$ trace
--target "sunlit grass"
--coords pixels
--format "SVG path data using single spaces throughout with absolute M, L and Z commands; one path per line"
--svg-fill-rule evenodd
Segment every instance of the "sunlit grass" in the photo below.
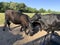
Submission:
M 23 13 L 26 14 L 31 18 L 33 17 L 35 13 Z
M 0 24 L 3 24 L 4 22 L 4 13 L 0 13 Z

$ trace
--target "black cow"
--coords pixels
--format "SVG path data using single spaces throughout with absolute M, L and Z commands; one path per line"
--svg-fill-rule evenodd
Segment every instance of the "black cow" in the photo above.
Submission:
M 41 29 L 47 31 L 49 33 L 51 31 L 52 33 L 54 33 L 54 31 L 57 31 L 60 30 L 60 14 L 46 14 L 46 15 L 40 15 L 36 17 L 40 17 L 40 18 L 37 18 L 38 20 L 37 20 L 38 21 L 37 23 L 40 23 L 41 26 L 40 26 L 40 31 Z M 33 33 L 31 35 L 35 35 L 33 34 L 35 32 L 35 30 L 33 30 Z M 36 19 L 35 20 L 36 20 Z M 36 21 L 35 21 L 36 22 Z M 37 31 L 38 31 L 38 30 Z
M 32 32 L 29 32 L 30 36 L 31 36 L 36 33 L 40 30 L 42 30 L 41 27 L 41 25 L 39 19 L 41 19 L 40 15 L 42 14 L 35 13 L 33 17 L 31 18 L 32 28 L 33 26 Z
M 57 30 L 55 31 L 60 30 L 59 28 L 60 26 L 60 14 L 48 14 L 46 15 L 41 15 L 41 19 L 39 20 L 41 24 L 42 28 L 43 29 L 49 32 L 52 31 L 53 31 Z

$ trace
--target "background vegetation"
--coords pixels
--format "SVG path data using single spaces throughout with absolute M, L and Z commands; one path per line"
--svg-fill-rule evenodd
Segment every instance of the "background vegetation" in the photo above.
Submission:
M 42 13 L 60 13 L 60 12 L 54 11 L 50 9 L 46 10 L 46 9 L 41 8 L 38 10 L 35 8 L 29 7 L 23 3 L 19 3 L 11 2 L 0 2 L 0 12 L 3 12 L 8 9 L 19 10 L 21 10 L 26 13 L 33 13 L 37 12 Z
M 0 24 L 4 24 L 4 13 L 0 13 Z
M 60 14 L 60 12 L 54 11 L 50 9 L 46 10 L 46 9 L 41 8 L 38 10 L 35 8 L 29 7 L 23 3 L 10 2 L 0 2 L 0 24 L 3 24 L 4 22 L 4 14 L 5 10 L 9 9 L 18 10 L 16 11 L 21 10 L 31 18 L 34 14 L 34 13 L 38 12 L 39 13 L 45 14 L 49 13 L 53 13 Z

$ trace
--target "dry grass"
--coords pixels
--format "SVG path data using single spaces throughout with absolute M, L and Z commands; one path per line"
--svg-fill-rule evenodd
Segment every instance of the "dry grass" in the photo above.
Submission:
M 4 22 L 4 13 L 0 13 L 0 24 L 3 24 Z

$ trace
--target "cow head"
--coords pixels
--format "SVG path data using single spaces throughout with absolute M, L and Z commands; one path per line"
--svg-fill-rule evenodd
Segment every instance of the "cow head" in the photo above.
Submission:
M 33 16 L 30 27 L 33 27 L 28 29 L 31 29 L 29 30 L 28 31 L 28 35 L 32 36 L 38 32 L 40 29 L 41 31 L 41 25 L 39 19 L 41 19 L 41 14 L 37 14 L 37 13 Z
M 32 36 L 36 34 L 36 33 L 40 31 L 38 30 L 41 30 L 41 24 L 37 22 L 33 22 L 32 25 L 33 28 L 31 28 L 33 29 L 28 31 L 28 35 Z

